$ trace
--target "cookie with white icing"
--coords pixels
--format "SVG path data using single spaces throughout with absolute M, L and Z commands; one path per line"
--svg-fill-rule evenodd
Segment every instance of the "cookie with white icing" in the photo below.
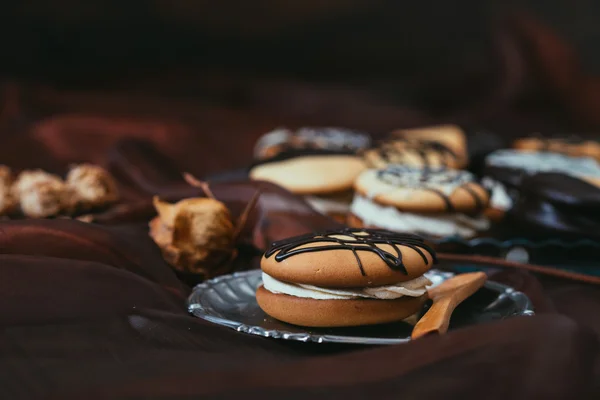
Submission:
M 415 129 L 399 130 L 392 132 L 391 137 L 377 146 L 364 152 L 364 157 L 369 167 L 374 168 L 382 168 L 390 164 L 400 164 L 421 167 L 437 167 L 464 168 L 468 162 L 466 137 L 461 128 L 453 125 L 442 125 Z
M 442 167 L 425 169 L 400 165 L 389 165 L 382 169 L 373 169 L 363 172 L 356 180 L 354 186 L 357 193 L 380 204 L 393 206 L 405 211 L 428 212 L 471 212 L 485 208 L 489 200 L 489 194 L 476 180 L 472 174 L 466 171 L 443 168 Z
M 401 165 L 390 165 L 385 168 L 367 170 L 358 177 L 355 183 L 356 194 L 352 203 L 349 223 L 354 226 L 378 227 L 403 232 L 415 232 L 437 237 L 454 236 L 471 237 L 480 231 L 489 229 L 489 221 L 480 214 L 488 207 L 490 193 L 478 183 L 473 175 L 466 171 L 443 168 L 418 168 Z
M 294 237 L 273 243 L 262 258 L 263 284 L 256 292 L 258 304 L 266 313 L 279 320 L 298 325 L 318 327 L 352 326 L 383 323 L 401 320 L 419 311 L 426 300 L 426 286 L 431 283 L 424 275 L 436 261 L 435 251 L 420 237 L 410 234 L 401 234 L 378 230 L 345 228 L 340 230 L 313 233 Z

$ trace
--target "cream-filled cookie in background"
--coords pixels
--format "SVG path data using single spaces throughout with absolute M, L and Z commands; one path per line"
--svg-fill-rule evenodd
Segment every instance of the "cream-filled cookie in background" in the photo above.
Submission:
M 460 169 L 465 167 L 468 163 L 466 136 L 464 132 L 460 127 L 453 125 L 442 125 L 415 129 L 398 130 L 391 133 L 391 137 L 363 153 L 367 165 L 372 168 L 382 168 L 390 164 L 399 164 L 420 167 L 444 167 Z
M 482 182 L 492 193 L 488 215 L 495 221 L 512 208 L 513 203 L 518 196 L 520 184 L 523 179 L 538 173 L 553 172 L 567 175 L 586 180 L 600 179 L 600 164 L 592 157 L 574 157 L 554 152 L 542 151 L 525 151 L 509 149 L 495 151 L 486 157 Z
M 297 194 L 305 196 L 305 200 L 316 210 L 339 220 L 345 219 L 352 199 L 352 188 L 354 180 L 366 167 L 362 158 L 357 155 L 358 151 L 367 147 L 370 142 L 369 136 L 359 132 L 338 128 L 302 128 L 295 131 L 280 129 L 268 133 L 258 140 L 254 153 L 257 161 L 251 169 L 249 174 L 251 179 L 273 182 Z
M 315 327 L 334 327 L 366 325 L 400 321 L 420 311 L 427 298 L 426 287 L 432 283 L 424 275 L 436 261 L 435 252 L 421 237 L 411 234 L 402 234 L 379 230 L 345 228 L 340 230 L 301 235 L 273 243 L 262 258 L 263 285 L 258 288 L 256 295 L 258 304 L 265 313 L 279 320 L 296 325 Z
M 458 236 L 467 238 L 489 229 L 489 221 L 483 214 L 488 205 L 490 197 L 489 192 L 477 182 L 474 176 L 469 172 L 444 168 L 420 168 L 402 165 L 389 165 L 385 168 L 367 170 L 358 177 L 355 183 L 355 194 L 348 220 L 349 225 L 357 227 L 370 227 L 381 228 L 399 232 L 412 232 L 432 237 Z

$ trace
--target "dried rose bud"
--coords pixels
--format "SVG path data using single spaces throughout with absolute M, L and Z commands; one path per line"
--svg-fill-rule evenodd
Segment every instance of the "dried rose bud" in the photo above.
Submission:
M 20 173 L 12 188 L 12 195 L 19 200 L 22 212 L 27 216 L 35 218 L 39 218 L 53 216 L 60 214 L 64 204 L 64 200 L 68 197 L 66 185 L 61 178 L 56 175 L 50 174 L 41 170 L 29 170 Z
M 81 210 L 85 210 L 108 205 L 117 201 L 119 197 L 117 186 L 113 177 L 104 169 L 98 166 L 87 164 L 81 164 L 72 167 L 69 172 L 66 179 L 66 183 L 73 196 L 70 200 L 71 207 Z
M 150 235 L 161 249 L 163 256 L 168 263 L 177 270 L 199 274 L 207 278 L 226 272 L 235 251 L 234 240 L 235 230 L 229 210 L 222 202 L 209 198 L 193 198 L 182 200 L 174 204 L 163 202 L 155 198 L 154 203 L 158 216 L 150 222 Z

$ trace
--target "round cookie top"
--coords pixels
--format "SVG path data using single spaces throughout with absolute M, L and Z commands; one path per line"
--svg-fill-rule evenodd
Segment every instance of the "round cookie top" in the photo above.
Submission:
M 449 148 L 438 142 L 406 139 L 393 139 L 381 143 L 378 147 L 370 149 L 364 152 L 363 156 L 368 166 L 374 168 L 382 168 L 390 164 L 400 164 L 421 167 L 433 167 L 446 166 L 456 168 L 457 166 L 455 154 Z
M 378 170 L 373 169 L 363 172 L 356 180 L 354 186 L 358 194 L 380 204 L 392 206 L 404 211 L 421 212 L 469 212 L 480 211 L 486 208 L 489 202 L 490 194 L 483 186 L 478 183 L 473 175 L 466 171 L 450 169 L 442 167 L 419 168 L 403 165 L 390 165 Z
M 496 151 L 487 156 L 485 161 L 487 167 L 504 168 L 519 170 L 531 175 L 541 172 L 555 172 L 581 178 L 586 177 L 596 178 L 600 177 L 600 164 L 594 159 L 590 157 L 573 157 L 566 155 L 553 152 L 534 152 L 504 149 Z
M 286 282 L 332 288 L 381 286 L 415 279 L 430 269 L 436 261 L 435 251 L 420 237 L 412 234 L 395 233 L 384 230 L 345 228 L 344 229 L 307 234 L 294 237 L 273 243 L 265 253 L 261 261 L 261 269 L 267 274 L 279 280 Z
M 376 147 L 365 151 L 363 155 L 369 167 L 376 168 L 382 168 L 389 164 L 400 164 L 421 167 L 438 167 L 443 166 L 451 168 L 463 168 L 467 163 L 466 139 L 464 133 L 459 127 L 452 125 L 443 125 L 416 129 L 400 130 L 393 132 L 390 139 L 381 143 Z
M 256 165 L 250 170 L 249 177 L 254 180 L 263 180 L 275 183 L 297 194 L 327 194 L 350 190 L 356 178 L 366 167 L 363 160 L 357 156 L 345 155 L 315 155 L 292 158 L 280 161 Z
M 258 160 L 265 160 L 283 153 L 289 153 L 288 156 L 300 155 L 307 150 L 346 154 L 353 154 L 362 149 L 368 148 L 371 142 L 370 136 L 365 133 L 343 128 L 326 127 L 316 128 L 304 127 L 294 131 L 286 128 L 280 128 L 265 134 L 257 142 L 254 149 L 254 157 Z

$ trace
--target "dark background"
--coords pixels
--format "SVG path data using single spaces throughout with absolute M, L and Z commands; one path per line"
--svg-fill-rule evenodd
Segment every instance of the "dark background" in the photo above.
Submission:
M 598 126 L 594 102 L 574 87 L 591 85 L 580 83 L 600 69 L 600 56 L 598 52 L 600 3 L 590 0 L 537 0 L 517 1 L 483 0 L 443 1 L 333 0 L 279 1 L 273 0 L 235 1 L 99 0 L 83 2 L 72 0 L 26 0 L 3 5 L 0 9 L 0 34 L 3 54 L 0 71 L 6 81 L 38 85 L 63 90 L 113 91 L 182 98 L 202 99 L 208 103 L 242 107 L 258 106 L 295 112 L 314 105 L 313 95 L 326 107 L 359 108 L 363 106 L 382 110 L 399 105 L 413 107 L 442 118 L 455 119 L 467 115 L 499 116 L 506 108 L 530 115 L 542 109 L 556 119 L 555 123 L 586 127 Z

